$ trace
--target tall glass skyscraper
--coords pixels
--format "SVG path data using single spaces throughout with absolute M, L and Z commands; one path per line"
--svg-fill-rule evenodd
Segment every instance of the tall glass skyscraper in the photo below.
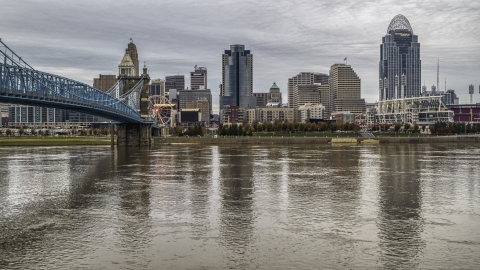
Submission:
M 421 95 L 421 71 L 420 48 L 420 43 L 418 43 L 418 36 L 414 34 L 409 22 L 405 16 L 399 14 L 393 18 L 387 30 L 387 34 L 382 39 L 382 43 L 380 47 L 379 78 L 379 101 L 409 97 L 417 97 Z
M 225 52 L 222 56 L 222 83 L 220 86 L 220 109 L 225 105 L 232 105 L 247 109 L 250 108 L 255 108 L 255 97 L 253 97 L 253 56 L 250 52 L 250 50 L 245 50 L 245 45 L 231 45 L 229 50 L 225 50 Z

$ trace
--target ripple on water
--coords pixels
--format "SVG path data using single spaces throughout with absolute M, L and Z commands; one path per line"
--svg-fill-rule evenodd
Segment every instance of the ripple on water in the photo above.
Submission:
M 300 146 L 265 147 L 167 146 L 144 150 L 111 150 L 107 148 L 25 148 L 11 152 L 0 147 L 0 158 L 8 161 L 0 164 L 0 267 L 10 269 L 42 268 L 173 269 L 222 269 L 229 268 L 252 269 L 319 269 L 427 269 L 463 267 L 473 269 L 479 268 L 480 236 L 476 233 L 480 224 L 480 169 L 475 162 L 480 149 L 477 145 L 384 145 L 364 147 Z

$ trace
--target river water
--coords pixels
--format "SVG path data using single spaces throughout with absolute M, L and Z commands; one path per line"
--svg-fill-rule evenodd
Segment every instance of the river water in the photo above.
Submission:
M 480 144 L 421 144 L 416 145 L 344 146 L 195 146 L 157 146 L 152 149 L 96 147 L 0 147 L 0 269 L 320 269 L 480 269 Z

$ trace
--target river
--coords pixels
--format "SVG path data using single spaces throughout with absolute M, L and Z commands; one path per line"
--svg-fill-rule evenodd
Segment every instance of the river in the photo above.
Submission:
M 322 269 L 480 269 L 480 144 L 452 144 L 401 144 L 366 146 L 289 146 L 283 147 L 261 146 L 156 146 L 152 148 L 68 147 L 0 147 L 0 269 Z

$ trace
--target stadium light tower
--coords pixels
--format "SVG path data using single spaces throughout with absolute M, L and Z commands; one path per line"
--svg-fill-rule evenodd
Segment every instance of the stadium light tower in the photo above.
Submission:
M 469 87 L 470 100 L 470 104 L 473 104 L 473 101 L 474 87 L 472 83 Z

